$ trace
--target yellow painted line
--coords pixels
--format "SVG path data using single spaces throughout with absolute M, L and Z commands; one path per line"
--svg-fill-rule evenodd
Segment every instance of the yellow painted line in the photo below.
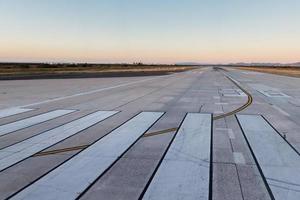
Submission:
M 55 154 L 66 152 L 78 150 L 81 150 L 88 147 L 90 145 L 80 145 L 82 146 L 77 146 L 65 148 L 53 150 L 41 152 L 34 155 L 32 156 L 34 157 L 39 156 L 43 156 Z M 166 133 L 173 132 L 177 131 L 177 128 L 169 128 L 171 129 L 167 129 L 159 131 L 148 133 L 146 135 L 145 133 L 143 137 L 148 137 L 152 136 Z
M 231 78 L 229 76 L 225 75 L 229 80 L 233 83 L 247 95 L 248 99 L 246 103 L 240 107 L 230 112 L 219 115 L 213 117 L 214 120 L 216 120 L 229 116 L 233 115 L 245 109 L 252 104 L 253 100 L 253 98 L 250 93 L 243 88 Z
M 39 156 L 43 156 L 48 155 L 61 153 L 66 152 L 78 150 L 81 150 L 88 147 L 90 145 L 80 145 L 82 146 L 77 146 L 65 148 L 53 150 L 48 151 L 40 152 L 32 156 L 34 157 Z
M 174 128 L 171 128 L 158 131 L 144 134 L 143 138 L 144 137 L 148 137 L 156 135 L 158 135 L 166 133 L 178 131 L 177 130 L 178 127 Z

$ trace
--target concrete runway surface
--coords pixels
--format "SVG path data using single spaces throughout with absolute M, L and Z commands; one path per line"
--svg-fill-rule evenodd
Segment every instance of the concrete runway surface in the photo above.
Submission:
M 160 76 L 41 80 L 22 80 L 0 81 L 0 199 L 111 199 L 115 200 L 124 199 L 132 200 L 139 199 L 173 199 L 254 200 L 263 199 L 300 200 L 300 79 L 229 68 L 206 67 L 190 71 Z

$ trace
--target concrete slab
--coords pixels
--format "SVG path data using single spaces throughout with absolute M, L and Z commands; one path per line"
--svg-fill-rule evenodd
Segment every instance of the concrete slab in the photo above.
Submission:
M 32 117 L 14 122 L 0 126 L 0 136 L 25 128 L 41 123 L 58 117 L 74 112 L 76 111 L 74 110 L 54 110 L 56 111 L 52 111 L 42 114 Z
M 213 166 L 213 182 L 212 199 L 215 200 L 239 200 L 243 199 L 243 197 L 240 186 L 239 181 L 237 178 L 238 176 L 237 172 L 236 167 L 234 164 L 222 163 L 214 163 Z
M 267 97 L 276 98 L 284 98 L 291 97 L 287 95 L 282 92 L 277 88 L 270 87 L 270 86 L 259 83 L 255 83 L 249 84 L 251 87 L 255 89 L 259 92 Z
M 78 111 L 71 114 L 66 115 L 58 118 L 53 119 L 49 121 L 33 126 L 17 131 L 1 136 L 0 145 L 0 149 L 10 146 L 18 142 L 20 142 L 24 140 L 34 136 L 52 129 L 72 121 L 91 113 L 90 111 Z
M 279 135 L 261 116 L 257 115 L 236 115 L 240 123 L 246 138 L 260 167 L 268 185 L 271 190 L 270 195 L 277 199 L 285 199 L 296 200 L 300 198 L 300 176 L 298 172 L 300 167 L 300 158 L 298 153 L 281 137 Z
M 50 146 L 75 134 L 103 120 L 117 113 L 116 111 L 99 111 L 86 116 L 81 118 L 74 121 L 53 129 L 45 132 L 33 137 L 11 146 L 5 148 L 0 150 L 0 161 L 1 159 L 0 167 L 0 171 L 5 169 L 21 161 L 26 158 L 35 154 Z
M 209 195 L 210 159 L 211 127 L 212 123 L 210 114 L 188 113 L 186 117 L 169 149 L 152 180 L 145 193 L 142 199 L 208 199 Z
M 113 163 L 121 156 L 123 152 L 127 150 L 145 131 L 163 115 L 163 113 L 156 112 L 143 112 L 138 115 L 109 134 L 88 148 L 81 152 L 70 160 L 54 170 L 13 197 L 12 199 L 22 199 L 26 198 L 35 199 L 74 199 L 77 197 Z
M 16 108 L 11 108 L 0 110 L 0 118 L 2 118 L 18 114 L 34 110 L 32 109 L 24 108 L 14 107 Z
M 244 200 L 271 200 L 271 198 L 268 193 L 262 178 L 258 170 L 256 165 L 243 164 L 241 165 L 236 165 L 237 170 L 242 191 Z
M 142 137 L 100 178 L 80 199 L 96 199 L 100 196 L 106 199 L 117 200 L 121 199 L 126 200 L 139 199 L 150 178 L 154 173 L 156 168 L 165 152 L 174 135 L 175 131 L 170 132 L 149 137 Z M 177 109 L 171 109 L 156 123 L 148 130 L 146 134 L 161 130 L 179 126 L 185 115 L 185 113 L 180 111 L 181 108 L 175 107 Z M 197 105 L 191 104 L 191 106 L 197 109 Z M 176 103 L 175 101 L 172 107 L 173 107 Z
M 50 170 L 51 170 L 71 157 L 73 155 L 70 153 L 68 154 L 55 154 L 46 156 L 36 157 L 31 157 L 25 160 L 21 163 L 19 163 L 8 169 L 4 172 L 0 173 L 0 199 L 6 199 L 18 191 L 22 189 L 33 182 L 39 177 L 43 176 L 45 174 Z M 77 153 L 74 150 L 73 154 Z

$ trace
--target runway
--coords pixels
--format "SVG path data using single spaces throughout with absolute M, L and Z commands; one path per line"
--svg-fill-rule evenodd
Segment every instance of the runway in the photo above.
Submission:
M 117 77 L 69 79 L 21 80 L 0 81 L 0 199 L 143 199 L 202 199 L 225 200 L 287 199 L 296 200 L 300 199 L 300 79 L 283 76 L 240 70 L 233 68 L 221 68 L 211 66 L 189 71 L 159 76 Z

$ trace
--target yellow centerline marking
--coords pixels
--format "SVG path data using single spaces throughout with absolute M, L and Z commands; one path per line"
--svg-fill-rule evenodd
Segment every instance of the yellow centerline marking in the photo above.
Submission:
M 226 113 L 219 115 L 213 117 L 213 120 L 216 120 L 233 115 L 245 109 L 251 105 L 253 101 L 253 98 L 249 92 L 247 91 L 242 87 L 235 81 L 231 78 L 229 76 L 225 75 L 228 79 L 246 94 L 248 98 L 247 102 L 243 105 L 236 109 L 227 113 Z M 86 148 L 90 145 L 88 144 L 86 145 L 77 146 L 65 148 L 53 150 L 48 151 L 40 152 L 32 156 L 44 156 L 48 155 L 55 154 L 72 151 L 85 149 Z M 175 128 L 170 128 L 158 131 L 148 133 L 144 134 L 143 138 L 144 137 L 149 137 L 162 134 L 173 132 L 178 131 L 176 130 L 180 127 L 173 127 Z
M 81 150 L 88 147 L 90 145 L 80 145 L 82 146 L 77 146 L 65 148 L 53 150 L 48 151 L 40 152 L 34 155 L 33 156 L 33 157 L 38 156 L 43 156 L 48 155 L 61 153 L 66 152 L 78 150 Z
M 158 131 L 144 134 L 143 138 L 144 137 L 148 137 L 152 136 L 166 133 L 173 132 L 177 131 L 178 127 L 174 128 L 171 128 Z
M 229 76 L 225 75 L 229 80 L 233 83 L 247 95 L 248 99 L 246 103 L 240 107 L 234 110 L 227 113 L 226 113 L 219 115 L 213 117 L 214 120 L 216 120 L 229 116 L 233 115 L 245 109 L 252 104 L 253 100 L 253 98 L 251 94 L 243 88 L 235 81 L 231 78 Z

